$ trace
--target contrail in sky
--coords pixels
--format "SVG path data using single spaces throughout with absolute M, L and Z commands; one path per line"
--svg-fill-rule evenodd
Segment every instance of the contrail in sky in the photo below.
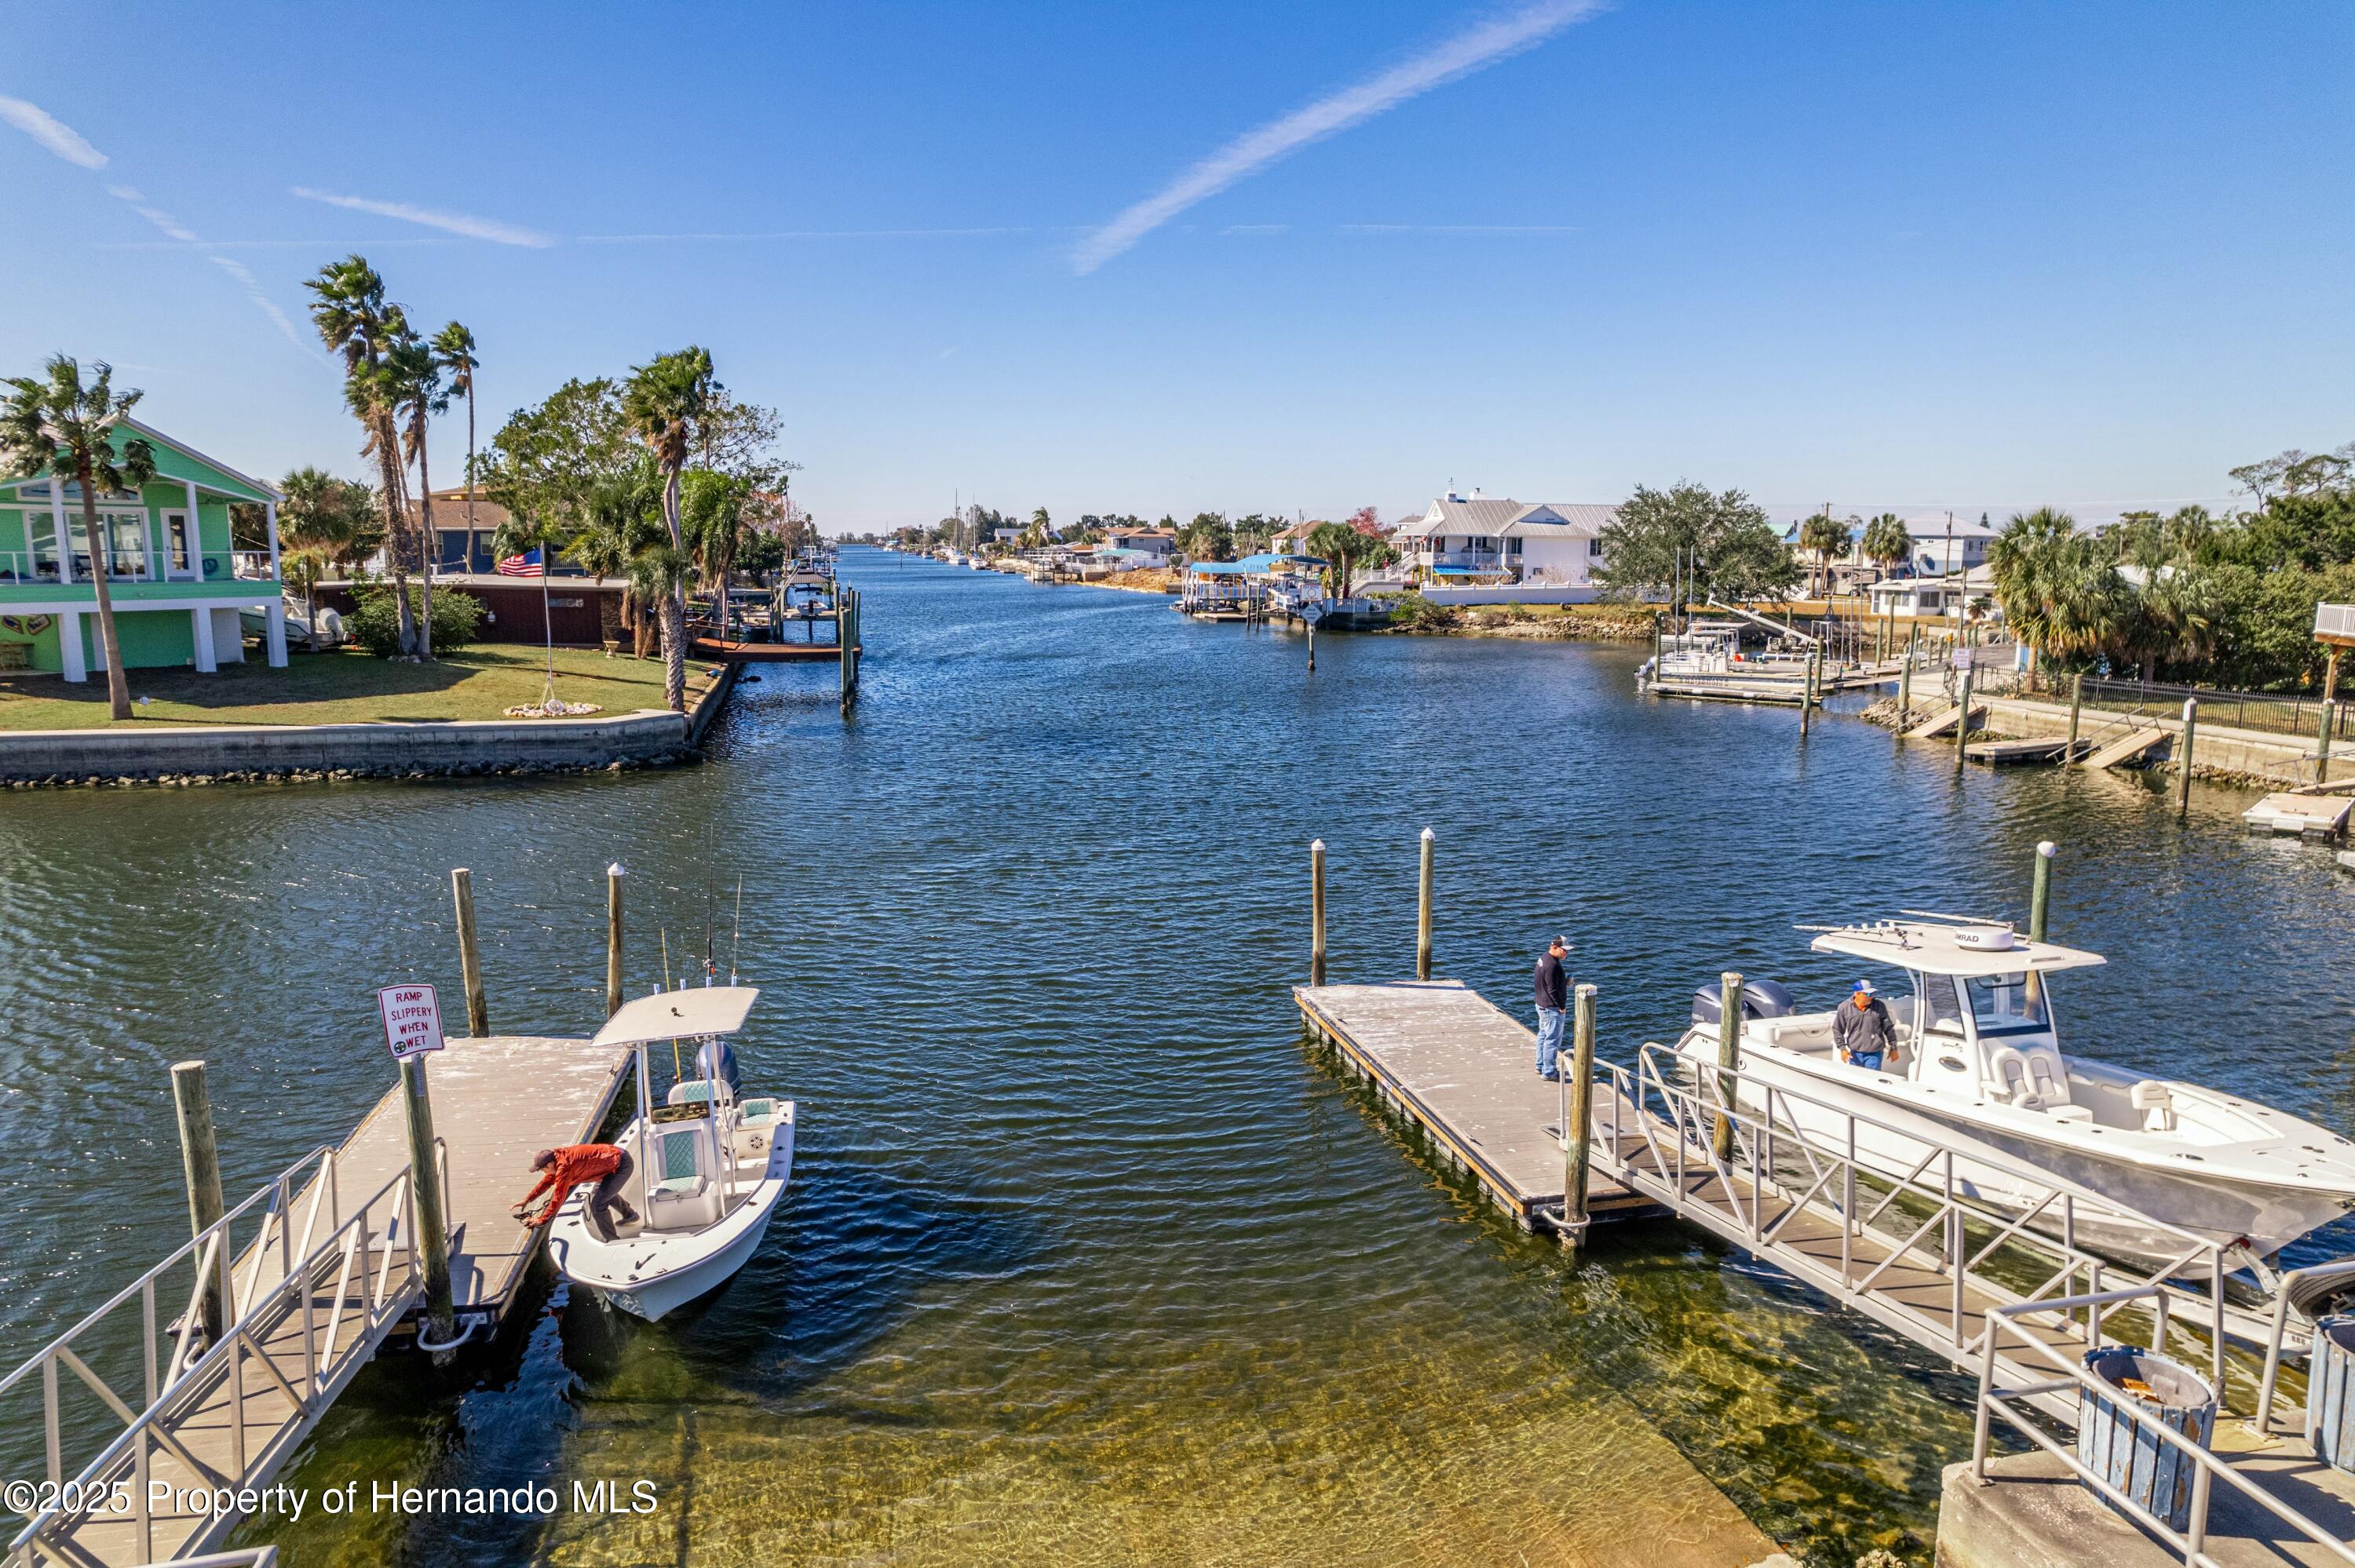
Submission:
M 1072 257 L 1075 274 L 1089 274 L 1179 213 L 1305 146 L 1357 125 L 1408 100 L 1531 48 L 1604 8 L 1604 0 L 1541 0 L 1509 15 L 1473 27 L 1410 59 L 1240 136 L 1085 238 Z
M 35 104 L 20 99 L 0 95 L 0 122 L 5 122 L 27 134 L 59 158 L 89 170 L 104 167 L 110 160 L 86 139 Z
M 360 211 L 442 230 L 462 237 L 519 247 L 546 248 L 557 243 L 551 237 L 526 228 L 499 220 L 299 186 L 291 188 L 291 194 L 299 197 L 349 210 Z

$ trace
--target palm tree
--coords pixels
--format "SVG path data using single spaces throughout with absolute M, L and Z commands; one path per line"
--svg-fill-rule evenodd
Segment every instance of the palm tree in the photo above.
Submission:
M 593 576 L 623 577 L 625 583 L 621 609 L 623 625 L 632 632 L 633 656 L 644 658 L 647 640 L 634 565 L 639 554 L 660 542 L 662 532 L 655 499 L 660 482 L 651 456 L 642 454 L 634 469 L 595 482 L 583 500 L 580 526 L 566 554 Z
M 375 458 L 398 609 L 400 646 L 404 653 L 414 652 L 418 634 L 407 587 L 409 526 L 404 472 L 396 425 L 397 384 L 387 376 L 385 363 L 397 309 L 387 304 L 382 277 L 361 257 L 356 254 L 326 266 L 305 285 L 314 297 L 309 313 L 326 346 L 341 355 L 346 371 L 346 403 L 365 431 L 361 456 Z
M 0 409 L 0 461 L 15 478 L 47 473 L 52 485 L 70 482 L 79 487 L 84 534 L 89 549 L 112 721 L 128 721 L 133 715 L 109 583 L 112 551 L 101 542 L 97 512 L 98 493 L 141 489 L 155 476 L 153 446 L 136 434 L 116 445 L 116 432 L 143 395 L 139 390 L 112 391 L 110 365 L 93 362 L 94 378 L 85 385 L 79 363 L 60 353 L 45 363 L 46 379 L 31 376 L 6 379 L 7 401 Z M 59 540 L 61 558 L 71 559 L 71 540 Z M 196 518 L 189 519 L 193 552 Z
M 476 425 L 475 375 L 479 363 L 475 355 L 476 343 L 471 332 L 457 321 L 451 321 L 435 335 L 431 344 L 437 362 L 447 377 L 451 394 L 464 398 L 467 413 L 466 519 L 470 540 L 474 525 Z
M 685 712 L 685 542 L 679 514 L 679 476 L 716 388 L 711 357 L 707 350 L 693 345 L 634 367 L 623 396 L 623 417 L 654 455 L 662 478 L 661 510 L 673 558 L 651 573 L 633 572 L 642 588 L 660 587 L 659 611 L 665 644 L 666 696 L 673 711 Z
M 442 367 L 431 344 L 412 332 L 400 307 L 392 306 L 389 317 L 389 343 L 384 361 L 397 418 L 405 421 L 400 429 L 403 455 L 417 465 L 420 481 L 420 524 L 423 543 L 421 625 L 418 639 L 418 654 L 423 661 L 432 661 L 432 580 L 439 552 L 438 535 L 434 527 L 428 454 L 428 430 L 431 415 L 446 412 L 451 399 L 442 383 Z
M 1882 513 L 1865 524 L 1860 543 L 1863 555 L 1881 568 L 1884 576 L 1891 575 L 1895 567 L 1908 559 L 1912 550 L 1911 532 L 1894 513 Z
M 2050 507 L 2014 516 L 1989 544 L 1987 560 L 2006 619 L 2030 648 L 2032 662 L 2054 655 L 2084 659 L 2120 650 L 2129 627 L 2129 599 L 2109 546 L 2078 531 L 2073 518 Z
M 364 487 L 353 485 L 313 465 L 289 472 L 282 482 L 279 523 L 284 564 L 303 591 L 308 644 L 314 653 L 319 649 L 314 593 L 324 569 L 333 561 L 348 551 L 359 536 L 369 499 Z
M 1815 555 L 1823 592 L 1818 597 L 1828 598 L 1832 561 L 1849 548 L 1852 540 L 1849 527 L 1830 515 L 1828 511 L 1809 517 L 1801 524 L 1798 538 L 1800 548 Z
M 1327 576 L 1334 598 L 1348 599 L 1357 570 L 1361 567 L 1378 567 L 1395 558 L 1395 548 L 1387 541 L 1371 537 L 1343 523 L 1326 522 L 1312 529 L 1305 542 L 1309 553 L 1327 562 Z

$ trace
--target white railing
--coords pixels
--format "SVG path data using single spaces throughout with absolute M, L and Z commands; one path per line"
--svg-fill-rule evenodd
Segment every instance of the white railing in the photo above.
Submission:
M 2318 637 L 2330 637 L 2355 640 L 2355 605 L 2318 603 L 2314 634 Z
M 1739 1069 L 1698 1066 L 1657 1044 L 1645 1044 L 1633 1069 L 1599 1062 L 1597 1078 L 1611 1089 L 1601 1108 L 1615 1176 L 1853 1305 L 1872 1296 L 1871 1313 L 1958 1361 L 1981 1351 L 1987 1330 L 1966 1332 L 1976 1297 L 2033 1311 L 2073 1291 L 2099 1293 L 2123 1275 L 2134 1288 L 2164 1291 L 2184 1325 L 2207 1324 L 2206 1359 L 2222 1391 L 2227 1332 L 2260 1340 L 2263 1326 L 2226 1303 L 2226 1253 L 2221 1245 L 2159 1222 L 2136 1218 L 2173 1254 L 2147 1274 L 2078 1245 L 2079 1205 L 2115 1214 L 2116 1207 L 2042 1171 L 2003 1167 L 2020 1197 L 1999 1202 L 1975 1193 L 1972 1168 L 1996 1165 L 1894 1125 Z M 1783 1233 L 1802 1213 L 1839 1227 L 1838 1258 L 1777 1246 Z M 1934 1310 L 1913 1290 L 1898 1291 L 1881 1283 L 1910 1257 L 1946 1280 Z M 2056 1315 L 2047 1330 L 2083 1344 L 2099 1340 L 2104 1315 L 2096 1306 L 2080 1326 Z M 2011 1278 L 2043 1277 L 2024 1291 L 1996 1281 L 1986 1269 L 1999 1253 Z M 1770 1217 L 1766 1199 L 1783 1206 Z
M 109 582 L 154 582 L 277 581 L 269 551 L 205 551 L 193 559 L 178 560 L 148 551 L 112 550 L 104 553 Z M 0 550 L 0 588 L 9 584 L 85 586 L 91 582 L 92 559 L 88 551 L 77 548 L 71 555 L 70 577 L 62 577 L 56 551 Z
M 1992 1420 L 1998 1414 L 2037 1446 L 2060 1458 L 2086 1487 L 2168 1544 L 2191 1568 L 2222 1568 L 2206 1548 L 2211 1504 L 2217 1480 L 2345 1563 L 2355 1564 L 2355 1548 L 2246 1477 L 2207 1446 L 2168 1426 L 2158 1415 L 2093 1375 L 2081 1361 L 2034 1335 L 2019 1332 L 2013 1320 L 2031 1311 L 2100 1310 L 2146 1301 L 2157 1325 L 2154 1345 L 2163 1346 L 2169 1319 L 2169 1293 L 2155 1285 L 1997 1308 L 1989 1311 L 1980 1362 L 1972 1466 L 1973 1479 L 1986 1486 Z M 2189 1524 L 2180 1531 L 2086 1464 L 2021 1409 L 2023 1402 L 2067 1398 L 2073 1404 L 2088 1391 L 2100 1396 L 2137 1428 L 2137 1446 L 2165 1445 L 2195 1465 Z M 2011 1329 L 2017 1350 L 2050 1362 L 2059 1376 L 2002 1387 L 1996 1383 L 2005 1330 Z M 2223 1386 L 2220 1377 L 2212 1383 L 2222 1411 Z
M 249 1485 L 258 1464 L 275 1465 L 278 1434 L 314 1419 L 410 1306 L 421 1277 L 409 1173 L 404 1169 L 346 1213 L 334 1149 L 323 1147 L 295 1162 L 0 1380 L 0 1399 L 38 1393 L 38 1419 L 16 1422 L 18 1432 L 41 1432 L 48 1489 L 8 1549 L 10 1564 L 49 1558 L 80 1561 L 70 1537 L 86 1523 L 132 1523 L 141 1563 L 152 1560 L 157 1544 L 149 1475 L 161 1453 L 187 1468 L 189 1485 L 237 1489 Z M 205 1412 L 206 1446 L 226 1428 L 228 1453 L 206 1459 L 176 1425 L 218 1396 L 226 1410 Z M 250 1409 L 249 1370 L 257 1366 L 293 1414 L 264 1419 Z M 61 1372 L 70 1372 L 101 1408 L 68 1414 Z M 123 1383 L 126 1360 L 141 1391 L 135 1404 L 101 1375 L 101 1366 Z M 187 1267 L 188 1291 L 176 1319 L 162 1315 L 178 1291 L 168 1277 Z M 76 1466 L 68 1445 L 96 1442 L 96 1452 Z M 207 1340 L 208 1319 L 220 1322 L 218 1337 Z M 124 1321 L 134 1303 L 138 1320 L 128 1333 Z

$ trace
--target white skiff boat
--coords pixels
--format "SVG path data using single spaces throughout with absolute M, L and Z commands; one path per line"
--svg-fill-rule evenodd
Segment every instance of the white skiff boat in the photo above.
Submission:
M 634 1163 L 623 1194 L 640 1217 L 603 1234 L 587 1209 L 588 1188 L 574 1191 L 551 1225 L 550 1245 L 555 1262 L 567 1279 L 597 1291 L 617 1308 L 651 1321 L 726 1283 L 756 1250 L 790 1180 L 795 1126 L 794 1103 L 767 1096 L 740 1096 L 726 1067 L 723 1041 L 741 1029 L 758 990 L 730 986 L 658 993 L 626 1002 L 597 1034 L 596 1044 L 635 1046 L 638 1112 L 617 1139 Z M 673 1084 L 662 1107 L 650 1104 L 649 1044 L 660 1041 L 693 1041 L 697 1075 Z
M 2052 974 L 2105 962 L 2097 953 L 2025 939 L 2003 924 L 1935 916 L 1823 931 L 1812 948 L 1902 970 L 1912 992 L 1886 997 L 1900 1044 L 1875 1071 L 1844 1063 L 1834 1046 L 1832 1012 L 1800 1013 L 1774 984 L 1745 991 L 1741 1046 L 1744 1101 L 1758 1094 L 1750 1082 L 1795 1090 L 1791 1109 L 1809 1139 L 1847 1137 L 1847 1112 L 1956 1150 L 1958 1181 L 1972 1195 L 2018 1210 L 2061 1186 L 2079 1194 L 2073 1220 L 2079 1243 L 2131 1260 L 2163 1264 L 2182 1253 L 2182 1232 L 2231 1249 L 2243 1263 L 2256 1263 L 2355 1206 L 2355 1143 L 2299 1117 L 2239 1097 L 2062 1052 L 2052 1012 Z M 1717 1063 L 1720 1029 L 1714 986 L 1702 991 L 1678 1053 L 1694 1066 Z M 1880 1139 L 1859 1122 L 1859 1162 L 1902 1180 L 1922 1155 L 1913 1138 Z

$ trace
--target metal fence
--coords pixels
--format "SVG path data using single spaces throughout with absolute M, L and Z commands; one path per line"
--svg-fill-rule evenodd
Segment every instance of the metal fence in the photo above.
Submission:
M 2083 700 L 2086 708 L 2158 717 L 2179 717 L 2186 698 L 2197 698 L 2201 723 L 2317 739 L 2322 732 L 2323 706 L 2319 700 L 2290 694 L 2239 692 L 2162 683 L 2088 677 L 2083 681 Z M 2023 694 L 2066 701 L 2072 693 L 2070 678 L 2035 675 L 2023 683 Z M 2336 703 L 2332 721 L 2333 740 L 2355 738 L 2355 704 Z

